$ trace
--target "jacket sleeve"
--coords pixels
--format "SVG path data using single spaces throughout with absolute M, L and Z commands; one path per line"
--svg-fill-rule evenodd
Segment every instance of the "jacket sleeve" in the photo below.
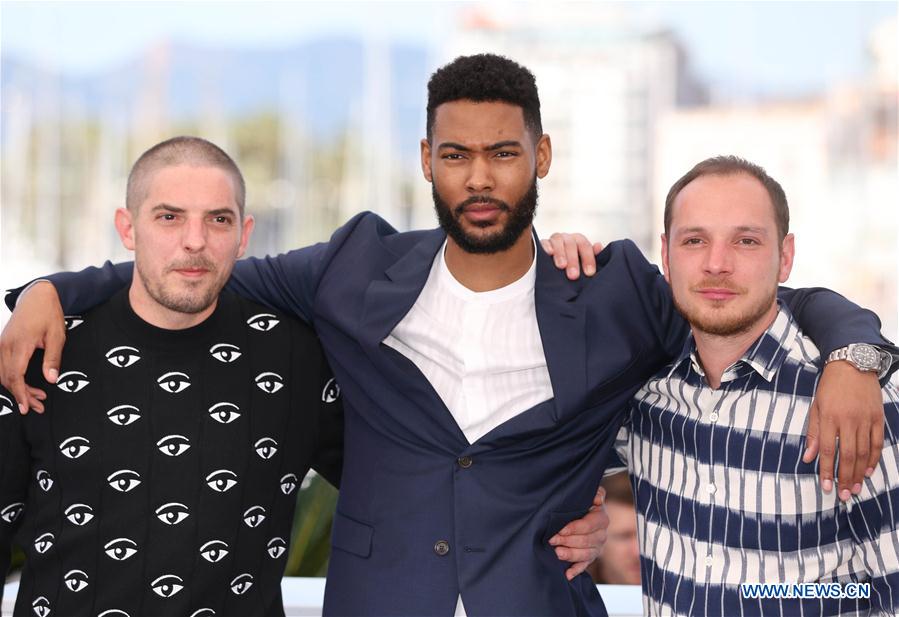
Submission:
M 24 510 L 27 499 L 28 472 L 30 468 L 30 453 L 24 438 L 23 419 L 14 405 L 12 394 L 0 387 L 0 573 L 2 577 L 0 584 L 0 604 L 3 598 L 3 584 L 10 567 L 13 539 L 26 514 Z

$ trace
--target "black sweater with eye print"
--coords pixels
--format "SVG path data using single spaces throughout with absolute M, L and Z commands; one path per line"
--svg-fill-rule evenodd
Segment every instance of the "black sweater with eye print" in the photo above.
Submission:
M 57 385 L 47 384 L 40 375 L 40 356 L 30 363 L 28 382 L 47 391 L 46 413 L 19 416 L 10 393 L 0 390 L 0 575 L 7 572 L 12 542 L 27 553 L 15 609 L 15 615 L 116 616 L 284 615 L 280 591 L 298 488 L 310 466 L 336 485 L 339 479 L 342 455 L 342 411 L 336 386 L 314 333 L 307 326 L 224 291 L 213 314 L 200 325 L 176 332 L 147 325 L 130 309 L 126 290 L 83 316 L 66 318 L 69 331 Z

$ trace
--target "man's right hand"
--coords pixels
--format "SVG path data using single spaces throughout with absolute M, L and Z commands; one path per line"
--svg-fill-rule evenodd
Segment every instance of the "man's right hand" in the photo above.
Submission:
M 36 348 L 45 349 L 42 371 L 48 383 L 56 383 L 62 351 L 66 336 L 64 315 L 55 287 L 45 280 L 33 285 L 23 293 L 9 321 L 0 336 L 0 383 L 10 391 L 17 400 L 20 412 L 24 415 L 31 408 L 40 413 L 44 411 L 42 401 L 46 399 L 46 393 L 25 383 L 25 375 L 28 364 Z

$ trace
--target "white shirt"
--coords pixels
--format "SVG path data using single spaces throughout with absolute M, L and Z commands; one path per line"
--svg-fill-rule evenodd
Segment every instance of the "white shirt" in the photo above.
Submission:
M 473 443 L 501 424 L 536 405 L 554 397 L 536 317 L 534 290 L 536 275 L 536 242 L 531 267 L 521 278 L 502 288 L 484 292 L 471 291 L 456 280 L 445 265 L 445 243 L 434 259 L 427 281 L 414 305 L 383 342 L 411 360 L 429 381 L 448 409 L 469 442 Z M 457 603 L 456 616 L 466 615 L 460 596 Z

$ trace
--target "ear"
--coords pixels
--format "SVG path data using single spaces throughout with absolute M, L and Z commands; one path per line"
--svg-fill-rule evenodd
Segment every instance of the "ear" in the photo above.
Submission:
M 786 282 L 791 272 L 795 253 L 795 242 L 794 235 L 791 233 L 786 235 L 782 243 L 780 255 L 780 267 L 778 281 L 782 283 Z
M 543 134 L 538 141 L 536 147 L 536 173 L 537 177 L 542 179 L 548 174 L 552 160 L 552 148 L 550 136 L 547 134 Z
M 669 266 L 669 261 L 668 240 L 664 232 L 661 236 L 661 252 L 663 271 L 665 279 L 670 285 Z
M 241 258 L 245 253 L 250 237 L 255 225 L 255 218 L 251 215 L 245 215 L 241 228 L 241 237 L 238 249 L 237 258 Z
M 114 222 L 116 229 L 125 248 L 132 251 L 135 250 L 134 225 L 131 211 L 126 208 L 118 208 L 115 212 Z
M 428 182 L 432 182 L 431 153 L 431 145 L 427 139 L 421 139 L 420 146 L 421 166 L 424 177 Z

